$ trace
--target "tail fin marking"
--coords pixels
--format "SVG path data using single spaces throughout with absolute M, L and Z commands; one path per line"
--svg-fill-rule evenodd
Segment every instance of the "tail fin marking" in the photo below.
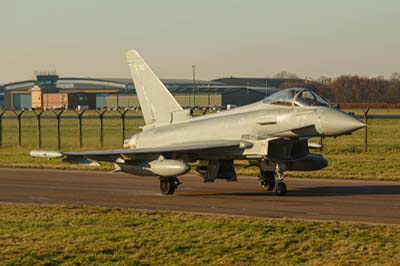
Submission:
M 172 113 L 183 110 L 179 104 L 169 91 L 158 78 L 136 50 L 129 50 L 126 55 L 128 63 L 138 98 L 143 114 L 146 125 L 153 125 L 169 123 L 171 121 Z

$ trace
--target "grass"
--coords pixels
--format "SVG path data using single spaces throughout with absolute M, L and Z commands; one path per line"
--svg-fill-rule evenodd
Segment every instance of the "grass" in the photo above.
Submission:
M 122 145 L 121 125 L 121 120 L 113 117 L 120 115 L 116 112 L 108 112 L 105 116 L 110 118 L 104 120 L 104 148 L 119 147 Z M 71 149 L 75 149 L 79 147 L 78 130 L 78 119 L 61 119 L 61 144 L 62 148 L 67 150 Z M 37 136 L 37 123 L 32 112 L 27 112 L 23 114 L 22 123 L 22 147 L 30 149 L 37 148 L 38 143 Z M 99 119 L 85 119 L 85 115 L 82 123 L 83 129 L 83 140 L 84 148 L 98 148 L 100 141 Z M 42 147 L 52 149 L 57 148 L 57 122 L 55 118 L 53 119 L 41 119 L 42 137 Z M 15 148 L 18 144 L 18 124 L 16 119 L 5 119 L 2 121 L 3 131 L 3 148 Z M 140 131 L 140 128 L 144 123 L 142 119 L 126 119 L 126 128 L 125 132 L 126 136 L 132 135 Z M 74 111 L 67 111 L 62 115 L 69 116 L 75 116 Z M 46 112 L 45 116 L 55 116 L 50 112 Z M 129 115 L 138 115 L 134 112 L 130 112 Z M 93 110 L 89 116 L 94 116 Z
M 324 149 L 322 153 L 329 161 L 329 166 L 321 171 L 309 172 L 288 172 L 288 176 L 299 177 L 324 178 L 364 179 L 377 180 L 400 180 L 400 131 L 400 120 L 369 120 L 368 132 L 369 136 L 369 152 L 363 152 L 363 141 L 364 131 L 360 130 L 349 136 L 343 136 L 335 139 L 331 138 L 324 139 Z M 17 121 L 13 119 L 3 119 L 3 147 L 0 151 L 0 166 L 70 169 L 86 169 L 86 167 L 64 163 L 58 160 L 33 159 L 29 157 L 29 151 L 37 148 L 37 141 L 36 120 L 25 118 L 22 122 L 22 147 L 17 149 Z M 62 130 L 61 137 L 62 150 L 68 151 L 73 150 L 79 150 L 77 121 L 73 119 L 65 119 L 61 121 Z M 103 149 L 120 148 L 122 140 L 120 119 L 105 119 L 104 124 L 104 145 Z M 83 123 L 83 145 L 82 150 L 100 149 L 99 144 L 99 120 L 85 119 Z M 56 149 L 56 120 L 43 119 L 42 124 L 42 149 Z M 143 119 L 126 119 L 126 137 L 140 131 L 139 126 L 143 125 Z M 238 175 L 258 175 L 258 168 L 243 168 L 244 162 L 239 162 L 237 167 Z M 113 168 L 111 164 L 106 164 L 100 169 L 109 170 Z M 117 114 L 115 112 L 106 114 L 110 116 Z
M 0 265 L 325 265 L 398 265 L 400 258 L 400 226 L 394 226 L 311 222 L 282 219 L 268 219 L 239 217 L 210 216 L 112 208 L 79 207 L 55 205 L 49 206 L 0 204 Z

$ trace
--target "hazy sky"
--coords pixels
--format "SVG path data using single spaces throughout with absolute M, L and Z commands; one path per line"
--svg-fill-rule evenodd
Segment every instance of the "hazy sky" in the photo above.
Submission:
M 196 64 L 198 78 L 211 79 L 227 76 L 270 76 L 281 70 L 293 71 L 302 77 L 336 76 L 342 74 L 356 74 L 372 76 L 383 75 L 387 77 L 393 72 L 400 72 L 400 0 L 319 0 L 287 1 L 249 0 L 245 1 L 227 0 L 169 0 L 165 1 L 109 0 L 34 0 L 0 0 L 0 83 L 30 79 L 34 70 L 47 70 L 56 69 L 60 76 L 95 77 L 129 77 L 124 52 L 131 48 L 137 49 L 161 78 L 191 78 L 192 64 Z

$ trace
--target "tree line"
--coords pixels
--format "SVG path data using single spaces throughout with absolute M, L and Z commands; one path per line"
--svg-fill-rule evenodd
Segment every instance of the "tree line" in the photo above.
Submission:
M 339 104 L 375 104 L 400 105 L 400 73 L 396 72 L 391 75 L 390 79 L 386 79 L 382 76 L 374 77 L 364 77 L 356 75 L 342 75 L 334 79 L 327 77 L 321 77 L 317 80 L 306 80 L 303 82 L 289 82 L 281 84 L 281 88 L 298 87 L 306 87 L 314 90 L 331 102 Z

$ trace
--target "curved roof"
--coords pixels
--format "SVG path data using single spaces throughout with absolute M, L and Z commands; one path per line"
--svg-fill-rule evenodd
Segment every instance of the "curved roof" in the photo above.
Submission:
M 96 78 L 74 77 L 58 77 L 56 83 L 56 88 L 65 92 L 69 91 L 74 92 L 81 90 L 90 91 L 103 90 L 112 92 L 125 91 L 125 92 L 129 91 L 134 93 L 134 86 L 132 79 L 124 78 Z M 202 93 L 229 93 L 244 89 L 253 91 L 256 93 L 265 95 L 266 87 L 254 87 L 239 85 L 231 85 L 218 81 L 214 81 L 196 80 L 196 92 L 198 91 Z M 193 92 L 193 80 L 189 79 L 160 79 L 173 94 L 187 94 Z M 2 88 L 0 87 L 4 92 L 9 91 L 29 91 L 35 84 L 35 80 L 25 80 L 23 81 L 14 82 L 6 84 L 3 84 Z M 268 88 L 268 95 L 275 92 L 273 88 Z
M 267 82 L 268 87 L 273 87 L 278 88 L 281 84 L 289 82 L 304 82 L 304 79 L 298 78 L 293 79 L 279 78 L 269 78 L 267 77 L 263 78 L 241 77 L 229 77 L 225 78 L 219 78 L 212 81 L 221 82 L 227 85 L 233 85 L 250 86 L 261 87 L 265 87 Z
M 128 88 L 129 85 L 133 86 L 132 79 L 118 78 L 93 78 L 71 77 L 62 77 L 57 79 L 57 87 L 67 89 L 73 87 L 86 88 L 90 89 L 91 88 L 106 87 L 124 89 Z M 25 89 L 34 86 L 35 80 L 25 80 L 23 81 L 14 82 L 10 83 L 1 85 L 6 90 L 12 90 Z M 184 85 L 188 85 L 192 86 L 193 81 L 189 79 L 162 79 L 161 81 L 168 86 L 174 87 L 174 86 L 178 87 Z M 224 83 L 210 81 L 196 80 L 196 86 L 213 85 L 221 85 Z
M 91 85 L 96 87 L 100 86 L 103 87 L 107 87 L 123 89 L 127 88 L 127 83 L 120 81 L 104 79 L 94 78 L 77 78 L 68 77 L 64 78 L 57 78 L 57 87 L 67 89 L 73 87 L 85 88 L 85 85 L 89 85 L 88 87 L 90 90 Z M 18 90 L 30 88 L 34 86 L 35 82 L 34 80 L 24 80 L 26 81 L 21 81 L 4 84 L 3 85 L 4 90 Z

